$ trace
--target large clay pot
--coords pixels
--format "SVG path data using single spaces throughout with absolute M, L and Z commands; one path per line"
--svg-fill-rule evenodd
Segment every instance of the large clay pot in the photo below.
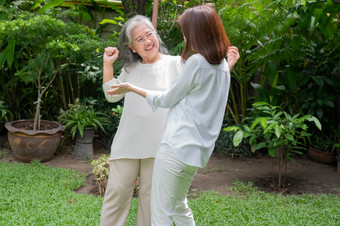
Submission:
M 312 147 L 309 147 L 308 152 L 308 156 L 314 161 L 320 163 L 326 164 L 335 165 L 337 161 L 336 158 L 336 153 L 323 151 L 318 150 Z
M 80 136 L 79 131 L 76 135 L 76 141 L 74 151 L 74 157 L 78 159 L 84 160 L 89 157 L 90 158 L 94 157 L 93 156 L 93 141 L 94 133 L 95 129 L 92 127 L 85 127 L 84 130 L 83 137 Z
M 65 127 L 57 122 L 51 121 L 41 120 L 41 125 L 46 129 L 42 130 L 35 130 L 27 129 L 32 127 L 34 120 L 17 120 L 19 121 L 8 122 L 4 125 L 8 131 L 8 138 L 14 157 L 23 162 L 30 162 L 35 159 L 45 162 L 51 160 L 54 156 L 60 143 L 61 139 L 61 134 Z

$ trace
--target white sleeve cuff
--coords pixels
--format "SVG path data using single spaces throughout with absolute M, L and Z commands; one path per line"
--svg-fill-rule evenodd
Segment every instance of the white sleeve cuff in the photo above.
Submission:
M 155 100 L 155 98 L 159 92 L 155 91 L 147 91 L 146 95 L 146 99 L 148 103 L 152 108 L 153 111 L 156 111 L 158 107 L 159 106 L 157 106 L 154 104 Z

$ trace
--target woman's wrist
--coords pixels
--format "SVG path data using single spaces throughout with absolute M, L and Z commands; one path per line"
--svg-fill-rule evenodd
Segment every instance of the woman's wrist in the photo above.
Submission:
M 114 62 L 106 61 L 104 60 L 103 62 L 104 66 L 111 66 L 112 67 Z

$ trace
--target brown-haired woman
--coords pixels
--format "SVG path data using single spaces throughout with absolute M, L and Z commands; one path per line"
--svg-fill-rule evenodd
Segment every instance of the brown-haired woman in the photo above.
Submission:
M 132 91 L 146 98 L 155 111 L 157 107 L 170 108 L 167 118 L 166 125 L 161 144 L 155 159 L 152 183 L 151 206 L 151 217 L 152 225 L 173 225 L 173 221 L 178 225 L 195 225 L 192 210 L 188 207 L 186 196 L 195 175 L 198 169 L 205 167 L 211 155 L 222 125 L 228 96 L 230 81 L 230 70 L 238 60 L 239 56 L 237 47 L 230 47 L 230 42 L 225 32 L 221 21 L 217 14 L 211 7 L 202 5 L 188 9 L 179 17 L 179 22 L 186 44 L 182 56 L 185 61 L 183 69 L 167 91 L 151 91 L 140 88 L 127 83 L 112 86 L 112 90 L 106 92 L 110 94 L 118 94 Z M 228 55 L 228 63 L 224 59 Z

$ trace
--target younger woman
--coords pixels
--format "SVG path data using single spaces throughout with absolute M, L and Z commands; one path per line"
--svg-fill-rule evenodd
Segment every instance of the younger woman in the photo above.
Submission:
M 166 125 L 161 144 L 156 156 L 152 181 L 151 206 L 151 225 L 161 226 L 173 225 L 173 221 L 177 225 L 195 225 L 193 214 L 187 204 L 186 196 L 195 175 L 198 169 L 206 166 L 214 148 L 215 142 L 221 129 L 228 97 L 230 81 L 230 68 L 235 64 L 239 57 L 237 48 L 231 46 L 220 19 L 217 14 L 211 7 L 202 5 L 188 9 L 180 16 L 179 23 L 186 43 L 181 57 L 185 62 L 183 69 L 167 91 L 149 91 L 127 83 L 112 86 L 112 90 L 107 91 L 108 94 L 119 94 L 132 91 L 144 97 L 155 111 L 157 107 L 170 108 L 167 118 Z M 228 63 L 224 60 L 228 53 Z

